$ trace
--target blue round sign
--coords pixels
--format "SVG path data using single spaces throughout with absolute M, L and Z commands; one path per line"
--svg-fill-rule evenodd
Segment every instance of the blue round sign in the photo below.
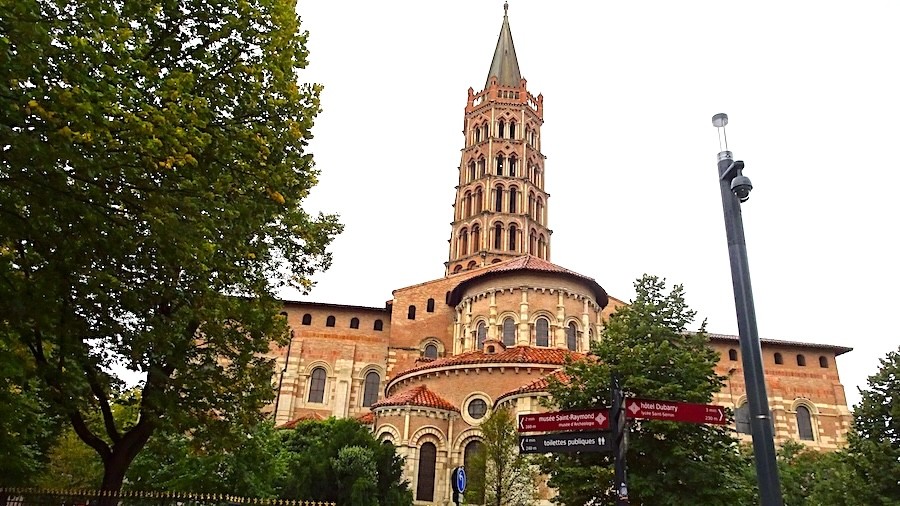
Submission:
M 467 479 L 464 467 L 460 466 L 453 469 L 452 476 L 452 486 L 454 491 L 458 493 L 462 493 L 466 490 Z

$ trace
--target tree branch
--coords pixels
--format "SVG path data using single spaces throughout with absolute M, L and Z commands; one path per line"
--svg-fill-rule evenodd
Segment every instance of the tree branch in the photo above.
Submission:
M 109 402 L 107 395 L 98 380 L 96 370 L 90 365 L 85 360 L 82 364 L 82 368 L 85 373 L 92 392 L 99 402 L 106 432 L 113 444 L 117 443 L 121 440 L 121 436 L 117 428 Z

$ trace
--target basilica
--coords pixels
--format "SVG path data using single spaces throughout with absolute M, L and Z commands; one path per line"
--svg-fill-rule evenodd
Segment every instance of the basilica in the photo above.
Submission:
M 560 372 L 568 359 L 578 359 L 589 351 L 591 342 L 600 339 L 605 320 L 624 302 L 608 294 L 597 280 L 551 263 L 551 231 L 548 227 L 549 196 L 544 190 L 546 171 L 541 145 L 543 95 L 531 93 L 518 65 L 508 17 L 505 13 L 483 90 L 468 89 L 464 113 L 464 137 L 445 276 L 396 289 L 385 306 L 370 307 L 321 302 L 283 302 L 292 337 L 289 344 L 275 349 L 277 397 L 270 409 L 278 426 L 289 427 L 301 420 L 351 416 L 369 425 L 378 438 L 391 442 L 405 459 L 405 472 L 417 504 L 451 504 L 450 471 L 465 462 L 480 443 L 479 425 L 492 410 L 505 405 L 517 414 L 544 411 L 540 399 L 547 396 L 547 378 Z M 792 439 L 817 448 L 833 449 L 841 444 L 851 420 L 835 359 L 850 348 L 785 340 L 762 339 L 768 393 L 778 443 Z M 738 338 L 730 335 L 710 334 L 710 345 L 721 355 L 716 371 L 727 380 L 714 402 L 736 410 L 735 432 L 749 441 L 749 423 Z

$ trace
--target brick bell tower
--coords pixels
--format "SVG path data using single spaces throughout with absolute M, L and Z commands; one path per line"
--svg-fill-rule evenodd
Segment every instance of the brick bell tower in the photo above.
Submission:
M 549 196 L 544 190 L 544 156 L 540 150 L 540 129 L 543 122 L 543 95 L 533 96 L 527 91 L 526 80 L 521 77 L 507 15 L 508 4 L 504 4 L 504 15 L 500 33 L 484 89 L 477 93 L 469 87 L 464 125 L 465 145 L 462 151 L 446 274 L 451 275 L 524 255 L 531 255 L 550 261 L 550 231 L 547 225 L 547 203 Z

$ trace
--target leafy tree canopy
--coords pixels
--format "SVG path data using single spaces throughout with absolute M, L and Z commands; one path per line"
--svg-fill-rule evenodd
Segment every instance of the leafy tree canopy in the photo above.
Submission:
M 664 280 L 645 274 L 635 282 L 636 298 L 612 315 L 603 332 L 602 339 L 592 347 L 593 360 L 575 362 L 566 367 L 569 382 L 551 381 L 550 392 L 556 407 L 566 409 L 589 408 L 609 405 L 611 375 L 618 375 L 623 389 L 628 397 L 707 403 L 723 384 L 713 370 L 719 356 L 709 347 L 704 322 L 698 332 L 687 332 L 696 315 L 685 302 L 683 287 L 677 284 L 669 291 Z M 736 441 L 725 427 L 653 421 L 631 422 L 627 454 L 630 504 L 677 505 L 685 504 L 728 505 L 749 503 L 752 490 L 744 477 L 747 461 L 740 455 Z M 551 474 L 550 485 L 558 489 L 557 502 L 568 505 L 615 504 L 612 489 L 612 456 L 597 454 L 582 454 L 573 456 L 555 455 L 544 464 L 544 470 Z
M 293 430 L 283 431 L 283 442 L 286 458 L 286 474 L 278 485 L 279 495 L 284 498 L 335 502 L 342 505 L 363 506 L 374 504 L 385 506 L 407 505 L 412 503 L 412 495 L 407 482 L 402 478 L 403 460 L 397 455 L 393 445 L 376 440 L 369 429 L 353 419 L 332 419 L 323 422 L 307 421 L 299 423 Z M 323 486 L 323 484 L 340 484 L 340 486 Z
M 306 147 L 319 106 L 319 86 L 297 84 L 299 71 L 307 64 L 306 38 L 291 0 L 0 0 L 0 267 L 0 335 L 5 347 L 24 350 L 45 397 L 104 462 L 103 489 L 119 489 L 129 465 L 156 429 L 166 426 L 202 439 L 224 441 L 229 427 L 253 425 L 261 406 L 272 398 L 270 362 L 262 357 L 272 342 L 281 343 L 287 330 L 273 289 L 288 283 L 307 289 L 310 275 L 331 262 L 324 248 L 341 228 L 334 216 L 310 216 L 301 205 L 318 175 Z M 112 400 L 123 389 L 114 370 L 139 372 L 144 378 L 133 418 L 119 424 L 113 415 Z M 98 431 L 88 422 L 92 411 L 103 423 Z
M 879 370 L 868 378 L 867 388 L 861 391 L 861 402 L 855 407 L 853 427 L 848 437 L 848 446 L 845 458 L 855 475 L 855 498 L 859 504 L 883 505 L 896 504 L 900 494 L 900 348 L 881 359 Z
M 533 504 L 536 498 L 536 475 L 531 459 L 519 454 L 518 441 L 518 434 L 513 417 L 508 409 L 496 409 L 479 427 L 482 434 L 481 446 L 467 464 L 466 472 L 469 483 L 465 492 L 466 502 L 474 504 L 482 504 L 500 506 L 521 506 Z

